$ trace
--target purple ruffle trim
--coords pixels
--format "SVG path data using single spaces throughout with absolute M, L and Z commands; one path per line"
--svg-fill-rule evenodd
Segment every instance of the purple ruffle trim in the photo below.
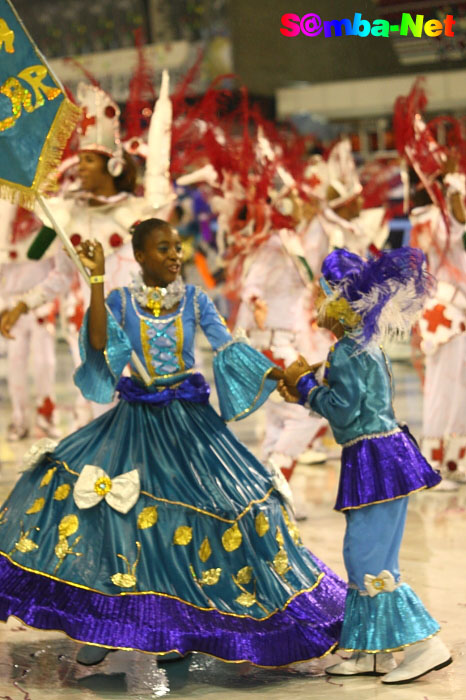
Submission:
M 407 495 L 422 488 L 431 488 L 441 481 L 440 475 L 429 465 L 420 452 L 409 432 L 404 431 L 381 437 L 366 438 L 343 448 L 341 460 L 342 464 L 338 494 L 335 509 L 342 510 L 388 500 Z
M 247 660 L 255 664 L 265 666 L 279 666 L 324 655 L 339 640 L 347 587 L 325 565 L 321 565 L 326 574 L 314 591 L 300 594 L 285 608 L 263 621 L 222 614 L 216 610 L 204 611 L 170 598 L 151 594 L 139 595 L 107 596 L 75 587 L 19 568 L 0 556 L 0 619 L 5 620 L 12 614 L 29 626 L 46 630 L 61 630 L 74 640 L 118 648 L 133 649 L 155 653 L 176 650 L 184 654 L 190 651 L 198 651 L 229 661 Z
M 174 400 L 183 400 L 198 403 L 208 403 L 211 389 L 201 373 L 196 372 L 191 374 L 176 387 L 167 387 L 159 391 L 154 391 L 150 392 L 145 388 L 128 377 L 122 377 L 117 384 L 116 389 L 119 393 L 119 397 L 131 403 L 140 403 L 151 404 L 161 406 L 167 406 Z

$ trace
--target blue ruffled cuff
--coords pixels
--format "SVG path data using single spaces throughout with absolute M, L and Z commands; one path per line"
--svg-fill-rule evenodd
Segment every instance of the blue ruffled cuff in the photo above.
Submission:
M 218 352 L 213 361 L 215 383 L 219 399 L 220 412 L 223 419 L 229 421 L 242 419 L 261 406 L 276 387 L 276 381 L 268 378 L 268 374 L 276 365 L 267 359 L 264 355 L 243 342 L 232 342 Z
M 385 652 L 398 650 L 403 647 L 426 639 L 438 632 L 440 627 L 437 621 L 433 619 L 412 589 L 406 584 L 401 584 L 394 592 L 383 592 L 373 597 L 360 595 L 359 590 L 348 589 L 346 601 L 344 621 L 339 644 L 339 648 L 346 651 Z
M 313 389 L 319 385 L 317 381 L 313 372 L 309 372 L 304 375 L 298 380 L 297 387 L 300 395 L 299 404 L 304 405 L 308 402 L 309 395 L 312 389 Z
M 128 337 L 111 315 L 107 312 L 107 344 L 104 351 L 93 349 L 88 338 L 88 311 L 84 319 L 79 338 L 80 355 L 82 362 L 74 374 L 74 381 L 85 398 L 95 402 L 104 404 L 112 402 L 116 385 L 124 368 L 130 360 L 132 348 Z

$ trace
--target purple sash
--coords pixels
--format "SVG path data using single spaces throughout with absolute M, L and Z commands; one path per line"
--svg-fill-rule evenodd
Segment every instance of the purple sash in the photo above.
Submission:
M 171 387 L 166 387 L 161 390 L 149 390 L 128 377 L 121 377 L 116 388 L 119 393 L 119 398 L 131 403 L 146 403 L 161 406 L 167 406 L 174 400 L 182 400 L 197 403 L 208 403 L 210 394 L 210 387 L 200 372 L 192 373 L 178 385 Z

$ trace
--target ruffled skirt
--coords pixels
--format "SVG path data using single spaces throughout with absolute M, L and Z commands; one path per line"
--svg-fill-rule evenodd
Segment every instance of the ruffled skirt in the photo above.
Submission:
M 230 661 L 247 661 L 264 666 L 279 666 L 325 655 L 338 643 L 347 589 L 342 581 L 303 546 L 297 527 L 290 519 L 267 471 L 234 436 L 210 406 L 175 400 L 165 408 L 122 401 L 114 408 L 61 442 L 22 476 L 0 513 L 0 619 L 15 615 L 30 626 L 63 631 L 73 639 L 98 645 L 157 653 L 199 651 Z
M 409 495 L 417 491 L 435 486 L 441 481 L 441 477 L 424 458 L 407 428 L 386 435 L 363 438 L 343 447 L 341 459 L 341 471 L 339 487 L 335 509 L 341 511 L 367 505 L 388 501 Z

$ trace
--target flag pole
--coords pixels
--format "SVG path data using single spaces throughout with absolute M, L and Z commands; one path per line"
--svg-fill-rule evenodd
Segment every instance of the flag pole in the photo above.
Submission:
M 69 238 L 64 230 L 56 221 L 50 209 L 42 196 L 38 194 L 37 199 L 40 206 L 52 225 L 52 227 L 58 235 L 70 257 L 88 286 L 90 287 L 90 278 L 81 260 Z M 151 384 L 151 379 L 147 371 L 139 357 L 133 349 L 130 358 L 147 387 Z M 106 304 L 106 310 L 112 317 L 114 316 Z

